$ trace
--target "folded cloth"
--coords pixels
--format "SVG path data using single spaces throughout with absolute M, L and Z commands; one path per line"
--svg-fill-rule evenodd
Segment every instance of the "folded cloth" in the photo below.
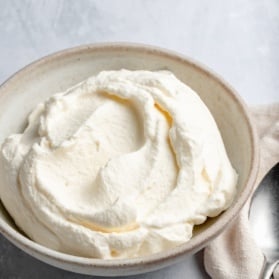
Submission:
M 238 218 L 217 238 L 208 245 L 204 251 L 204 263 L 207 273 L 214 279 L 255 279 L 260 277 L 264 263 L 264 257 L 261 251 L 257 246 L 252 236 L 249 225 L 248 215 L 250 199 L 240 213 Z M 256 187 L 264 175 L 269 169 L 279 161 L 279 103 L 274 104 L 257 106 L 250 108 L 254 116 L 260 140 L 260 168 Z M 274 278 L 279 279 L 279 267 L 277 267 L 273 274 Z

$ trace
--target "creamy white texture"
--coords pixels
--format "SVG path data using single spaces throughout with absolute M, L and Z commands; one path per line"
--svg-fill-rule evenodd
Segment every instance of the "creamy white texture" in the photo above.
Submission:
M 0 156 L 0 196 L 5 206 L 19 227 L 32 239 L 41 244 L 59 251 L 81 256 L 101 258 L 120 258 L 141 256 L 161 251 L 188 241 L 192 236 L 193 226 L 204 222 L 208 216 L 215 217 L 230 206 L 236 193 L 237 176 L 229 161 L 219 132 L 212 115 L 195 92 L 176 78 L 172 73 L 165 71 L 104 71 L 69 89 L 65 92 L 56 94 L 37 106 L 29 116 L 28 125 L 23 133 L 9 136 L 2 145 Z

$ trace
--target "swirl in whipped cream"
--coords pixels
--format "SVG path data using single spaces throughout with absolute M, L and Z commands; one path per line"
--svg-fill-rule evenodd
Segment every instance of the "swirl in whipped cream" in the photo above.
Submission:
M 2 145 L 0 156 L 0 193 L 1 199 L 18 226 L 32 239 L 41 244 L 59 251 L 80 256 L 100 258 L 118 258 L 135 257 L 162 251 L 188 241 L 192 236 L 193 226 L 204 222 L 208 216 L 215 217 L 230 206 L 237 190 L 236 186 L 237 176 L 228 159 L 221 136 L 212 115 L 195 92 L 176 78 L 172 73 L 165 71 L 122 71 L 104 71 L 69 89 L 65 92 L 56 94 L 37 106 L 28 118 L 28 125 L 23 133 L 9 136 Z

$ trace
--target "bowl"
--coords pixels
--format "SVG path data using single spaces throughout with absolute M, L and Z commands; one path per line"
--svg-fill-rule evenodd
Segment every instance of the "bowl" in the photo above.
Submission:
M 166 251 L 139 258 L 108 260 L 79 257 L 55 251 L 40 245 L 29 239 L 15 224 L 1 203 L 0 208 L 0 232 L 15 245 L 32 256 L 51 265 L 67 270 L 84 274 L 107 276 L 120 276 L 136 274 L 152 271 L 180 261 L 201 249 L 220 234 L 237 215 L 247 200 L 253 188 L 258 168 L 258 153 L 257 140 L 248 110 L 246 106 L 234 90 L 224 81 L 211 71 L 190 59 L 170 51 L 151 46 L 122 43 L 87 45 L 61 51 L 43 58 L 29 65 L 18 72 L 5 82 L 0 88 L 0 145 L 9 134 L 21 131 L 26 124 L 26 118 L 29 112 L 40 102 L 55 92 L 62 91 L 75 84 L 102 70 L 117 70 L 123 68 L 134 70 L 140 69 L 155 70 L 167 69 L 173 72 L 177 77 L 196 91 L 212 113 L 221 132 L 228 155 L 239 176 L 237 197 L 231 207 L 216 218 L 212 218 L 202 225 L 195 228 L 193 237 L 189 242 Z

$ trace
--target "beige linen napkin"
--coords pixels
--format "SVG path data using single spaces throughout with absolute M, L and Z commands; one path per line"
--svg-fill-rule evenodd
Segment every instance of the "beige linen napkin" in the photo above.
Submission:
M 264 258 L 260 250 L 256 245 L 251 234 L 248 218 L 249 202 L 244 206 L 238 218 L 216 239 L 204 250 L 204 263 L 207 273 L 214 279 L 253 279 L 259 278 L 264 262 Z M 261 154 L 260 167 L 258 178 L 258 182 L 262 179 L 263 175 L 279 160 L 279 102 L 278 104 L 266 105 L 254 107 L 251 108 L 258 130 L 260 141 L 260 149 Z M 274 278 L 279 279 L 279 267 L 274 273 Z

